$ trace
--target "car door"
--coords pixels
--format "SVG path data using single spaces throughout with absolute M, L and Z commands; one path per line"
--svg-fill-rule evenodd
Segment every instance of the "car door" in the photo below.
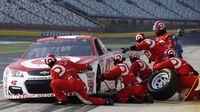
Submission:
M 101 71 L 101 73 L 103 73 L 113 68 L 114 66 L 112 58 L 113 56 L 113 52 L 108 51 L 104 45 L 99 39 L 95 39 L 94 42 L 95 42 L 95 46 L 99 56 L 99 60 L 98 58 L 99 62 Z M 115 87 L 116 82 L 114 80 L 110 81 L 106 80 L 103 84 L 100 80 L 98 82 L 97 80 L 97 85 L 100 85 L 96 87 L 100 89 L 96 89 L 99 91 L 108 91 L 116 88 Z
M 113 67 L 113 60 L 112 59 L 113 53 L 107 50 L 103 43 L 100 41 L 102 40 L 96 39 L 93 41 L 95 42 L 95 46 L 99 56 L 99 63 L 101 67 L 101 73 L 102 73 L 109 70 Z

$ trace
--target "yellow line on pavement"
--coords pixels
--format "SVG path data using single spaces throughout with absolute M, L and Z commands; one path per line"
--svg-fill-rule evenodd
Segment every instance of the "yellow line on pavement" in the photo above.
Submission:
M 0 30 L 0 36 L 41 36 L 41 32 L 33 31 L 25 31 L 11 30 Z
M 40 35 L 44 32 L 42 31 L 33 31 L 17 30 L 0 30 L 0 36 L 37 36 L 35 37 L 42 36 Z M 96 34 L 90 33 L 82 33 L 80 34 L 87 35 L 92 35 L 96 36 L 100 38 L 129 38 L 133 37 L 138 33 L 140 32 L 132 32 L 130 33 L 94 33 Z M 145 31 L 147 32 L 143 32 L 147 37 L 154 36 L 155 36 L 154 32 L 152 31 Z M 196 31 L 200 31 L 200 29 L 187 29 L 185 30 L 186 34 L 188 32 Z M 166 31 L 170 34 L 175 34 L 176 32 L 176 30 L 168 30 Z M 70 32 L 59 32 L 62 33 L 66 33 L 66 34 Z M 43 31 L 46 32 L 52 32 L 50 31 Z M 53 32 L 58 33 L 58 32 L 53 31 L 52 34 Z

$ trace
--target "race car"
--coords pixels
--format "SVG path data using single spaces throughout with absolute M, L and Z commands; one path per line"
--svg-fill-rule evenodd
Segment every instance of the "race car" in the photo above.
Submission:
M 115 89 L 115 81 L 108 82 L 110 87 L 102 86 L 100 79 L 100 74 L 104 72 L 113 68 L 113 59 L 112 61 L 113 52 L 109 51 L 104 45 L 101 40 L 96 37 L 92 36 L 76 35 L 72 35 L 70 36 L 60 36 L 44 38 L 37 39 L 35 43 L 34 41 L 31 46 L 27 49 L 23 55 L 19 60 L 8 65 L 5 69 L 3 76 L 3 82 L 4 96 L 9 99 L 19 99 L 34 98 L 55 97 L 55 96 L 50 86 L 51 78 L 50 73 L 50 69 L 44 62 L 44 58 L 50 53 L 54 54 L 57 58 L 57 60 L 68 59 L 76 63 L 86 64 L 90 64 L 94 70 L 82 73 L 78 73 L 79 76 L 83 81 L 86 85 L 88 94 L 92 95 L 96 94 L 100 91 L 107 91 L 107 88 L 111 89 Z M 71 93 L 67 95 L 74 95 Z

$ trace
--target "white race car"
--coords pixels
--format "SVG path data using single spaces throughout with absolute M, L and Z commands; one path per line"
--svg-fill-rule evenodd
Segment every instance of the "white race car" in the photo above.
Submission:
M 55 96 L 50 86 L 51 78 L 49 71 L 51 69 L 44 63 L 44 59 L 48 53 L 52 53 L 56 56 L 58 60 L 68 59 L 76 63 L 91 64 L 93 68 L 92 72 L 82 73 L 78 74 L 87 86 L 87 90 L 88 94 L 95 94 L 99 91 L 106 91 L 107 89 L 105 86 L 103 87 L 100 80 L 99 81 L 100 74 L 106 71 L 111 69 L 113 66 L 113 61 L 112 59 L 113 53 L 107 50 L 106 48 L 99 39 L 93 36 L 74 35 L 72 36 L 63 36 L 44 38 L 39 39 L 30 46 L 23 55 L 21 59 L 8 65 L 4 71 L 3 80 L 3 84 L 4 94 L 6 98 L 11 99 L 39 98 L 46 97 L 53 97 Z M 115 82 L 111 81 L 109 84 L 109 88 L 114 89 L 115 85 L 114 86 Z M 68 95 L 72 95 L 72 93 Z

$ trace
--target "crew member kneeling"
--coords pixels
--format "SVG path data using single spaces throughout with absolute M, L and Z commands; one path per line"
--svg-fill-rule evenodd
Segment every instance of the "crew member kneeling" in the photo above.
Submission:
M 194 69 L 191 65 L 184 60 L 180 58 L 176 58 L 176 53 L 174 49 L 167 49 L 164 53 L 168 59 L 167 60 L 157 64 L 154 66 L 153 71 L 155 71 L 160 70 L 165 68 L 169 68 L 173 69 L 178 73 L 180 81 L 180 87 L 178 92 L 179 94 L 179 98 L 180 100 L 185 99 L 185 98 L 192 87 L 194 83 L 194 86 L 187 98 L 186 100 L 200 99 L 200 90 L 195 90 L 198 85 L 198 81 L 199 82 L 197 78 L 198 78 L 199 73 L 196 71 Z M 196 82 L 195 84 L 195 80 L 197 80 Z
M 148 92 L 147 83 L 148 78 L 152 73 L 152 71 L 148 65 L 141 59 L 140 60 L 140 56 L 138 52 L 134 51 L 129 55 L 129 58 L 131 62 L 132 63 L 130 68 L 132 72 L 133 72 L 135 76 L 140 78 L 142 80 L 141 83 L 142 84 L 144 93 Z
M 153 103 L 153 99 L 150 94 L 147 94 L 143 92 L 143 89 L 141 84 L 139 84 L 139 83 L 134 75 L 131 71 L 127 64 L 122 62 L 126 59 L 121 55 L 123 54 L 119 53 L 115 55 L 114 56 L 113 58 L 115 67 L 111 70 L 106 72 L 101 75 L 101 80 L 114 80 L 119 78 L 121 81 L 125 86 L 125 87 L 121 89 L 121 90 L 116 93 L 117 101 L 117 102 L 124 103 L 139 103 L 146 102 Z
M 91 97 L 89 97 L 85 89 L 86 89 L 86 87 L 84 83 L 79 77 L 76 73 L 81 71 L 88 70 L 92 70 L 92 68 L 90 65 L 82 64 L 78 64 L 73 62 L 69 60 L 65 60 L 57 61 L 54 55 L 52 54 L 48 54 L 45 60 L 45 63 L 51 68 L 50 73 L 52 78 L 51 85 L 52 88 L 57 100 L 57 104 L 60 105 L 66 104 L 67 102 L 67 98 L 65 94 L 72 92 L 74 92 L 80 100 L 87 104 L 106 105 L 113 105 L 113 101 L 110 99 L 106 99 Z

